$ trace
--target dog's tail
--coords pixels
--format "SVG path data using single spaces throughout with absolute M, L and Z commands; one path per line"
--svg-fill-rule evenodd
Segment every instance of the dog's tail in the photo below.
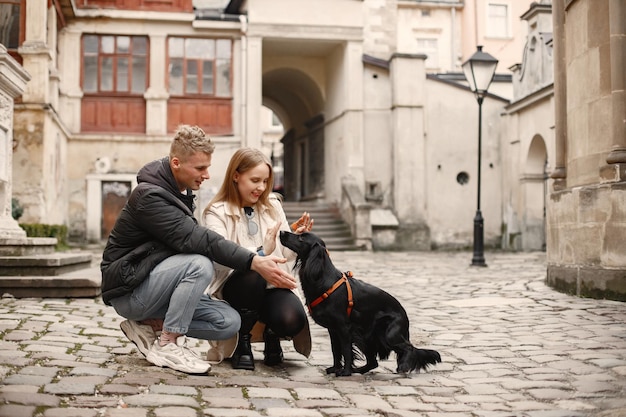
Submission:
M 415 371 L 426 370 L 431 365 L 435 365 L 441 362 L 441 357 L 438 351 L 427 349 L 418 349 L 411 345 L 407 347 L 407 349 L 398 356 L 397 361 L 398 367 L 396 371 L 398 373 L 402 373 L 406 374 Z

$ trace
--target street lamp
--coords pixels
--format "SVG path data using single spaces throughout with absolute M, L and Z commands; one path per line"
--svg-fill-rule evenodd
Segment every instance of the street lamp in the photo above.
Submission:
M 482 51 L 482 46 L 477 46 L 477 50 L 462 66 L 463 71 L 471 90 L 475 94 L 478 104 L 479 109 L 478 118 L 478 145 L 477 206 L 476 214 L 474 220 L 474 234 L 472 266 L 487 266 L 484 257 L 484 225 L 480 207 L 481 195 L 481 144 L 482 106 L 483 100 L 493 79 L 498 60 L 489 54 Z

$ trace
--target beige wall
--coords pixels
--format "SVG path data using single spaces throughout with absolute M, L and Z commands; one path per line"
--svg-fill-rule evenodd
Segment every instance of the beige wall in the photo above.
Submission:
M 426 70 L 430 72 L 436 72 L 459 71 L 461 62 L 460 48 L 461 44 L 461 18 L 463 9 L 457 4 L 449 4 L 425 5 L 418 3 L 402 1 L 398 3 L 397 30 L 397 43 L 399 52 L 410 53 L 423 53 L 429 56 L 429 51 L 422 49 L 424 45 L 419 44 L 418 39 L 434 42 L 438 50 L 431 55 L 435 62 L 426 61 Z
M 449 248 L 463 247 L 472 241 L 473 221 L 477 206 L 478 126 L 478 105 L 473 95 L 456 87 L 435 81 L 428 81 L 426 85 L 427 89 L 427 131 L 428 154 L 427 158 L 428 210 L 432 241 L 436 247 Z M 486 246 L 495 246 L 499 245 L 502 216 L 501 207 L 501 189 L 502 163 L 500 157 L 500 115 L 504 101 L 486 98 L 482 107 L 481 198 L 481 209 L 484 220 L 484 237 Z M 458 184 L 457 175 L 462 172 L 469 174 L 469 182 L 465 184 Z

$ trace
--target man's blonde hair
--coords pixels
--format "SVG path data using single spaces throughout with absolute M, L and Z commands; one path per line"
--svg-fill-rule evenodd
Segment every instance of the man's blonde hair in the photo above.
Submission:
M 170 148 L 170 159 L 176 157 L 182 161 L 186 161 L 189 157 L 198 152 L 202 152 L 209 155 L 214 152 L 215 146 L 211 140 L 200 127 L 189 125 L 180 125 L 176 131 Z

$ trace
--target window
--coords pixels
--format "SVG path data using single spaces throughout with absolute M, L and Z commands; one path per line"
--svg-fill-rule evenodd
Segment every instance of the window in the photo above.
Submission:
M 438 54 L 438 40 L 435 38 L 417 38 L 417 52 L 427 55 L 427 59 L 425 61 L 425 67 L 428 69 L 439 69 Z
M 508 5 L 500 3 L 489 3 L 487 11 L 487 36 L 497 38 L 506 38 L 510 37 L 509 30 L 509 20 Z
M 168 41 L 169 55 L 169 65 L 168 69 L 169 81 L 169 91 L 172 96 L 182 96 L 205 95 L 219 97 L 231 97 L 231 64 L 232 50 L 231 39 L 203 39 L 171 37 Z
M 105 35 L 84 35 L 82 39 L 82 88 L 84 93 L 81 104 L 81 132 L 116 132 L 139 133 L 145 132 L 146 114 L 144 94 L 148 85 L 148 74 L 149 52 L 148 37 L 142 36 Z
M 208 134 L 232 134 L 232 41 L 228 39 L 210 39 L 172 37 L 168 39 L 168 59 L 167 66 L 169 98 L 167 112 L 167 126 L 168 132 L 173 132 L 179 124 L 195 124 L 199 126 Z
M 25 17 L 24 13 L 25 7 L 25 0 L 0 0 L 0 43 L 4 45 L 13 57 L 18 59 L 21 63 L 21 60 L 17 53 L 18 48 L 24 40 L 24 22 Z
M 147 87 L 147 66 L 148 44 L 147 38 L 142 36 L 84 35 L 83 40 L 83 89 L 84 93 L 136 94 L 143 94 Z

